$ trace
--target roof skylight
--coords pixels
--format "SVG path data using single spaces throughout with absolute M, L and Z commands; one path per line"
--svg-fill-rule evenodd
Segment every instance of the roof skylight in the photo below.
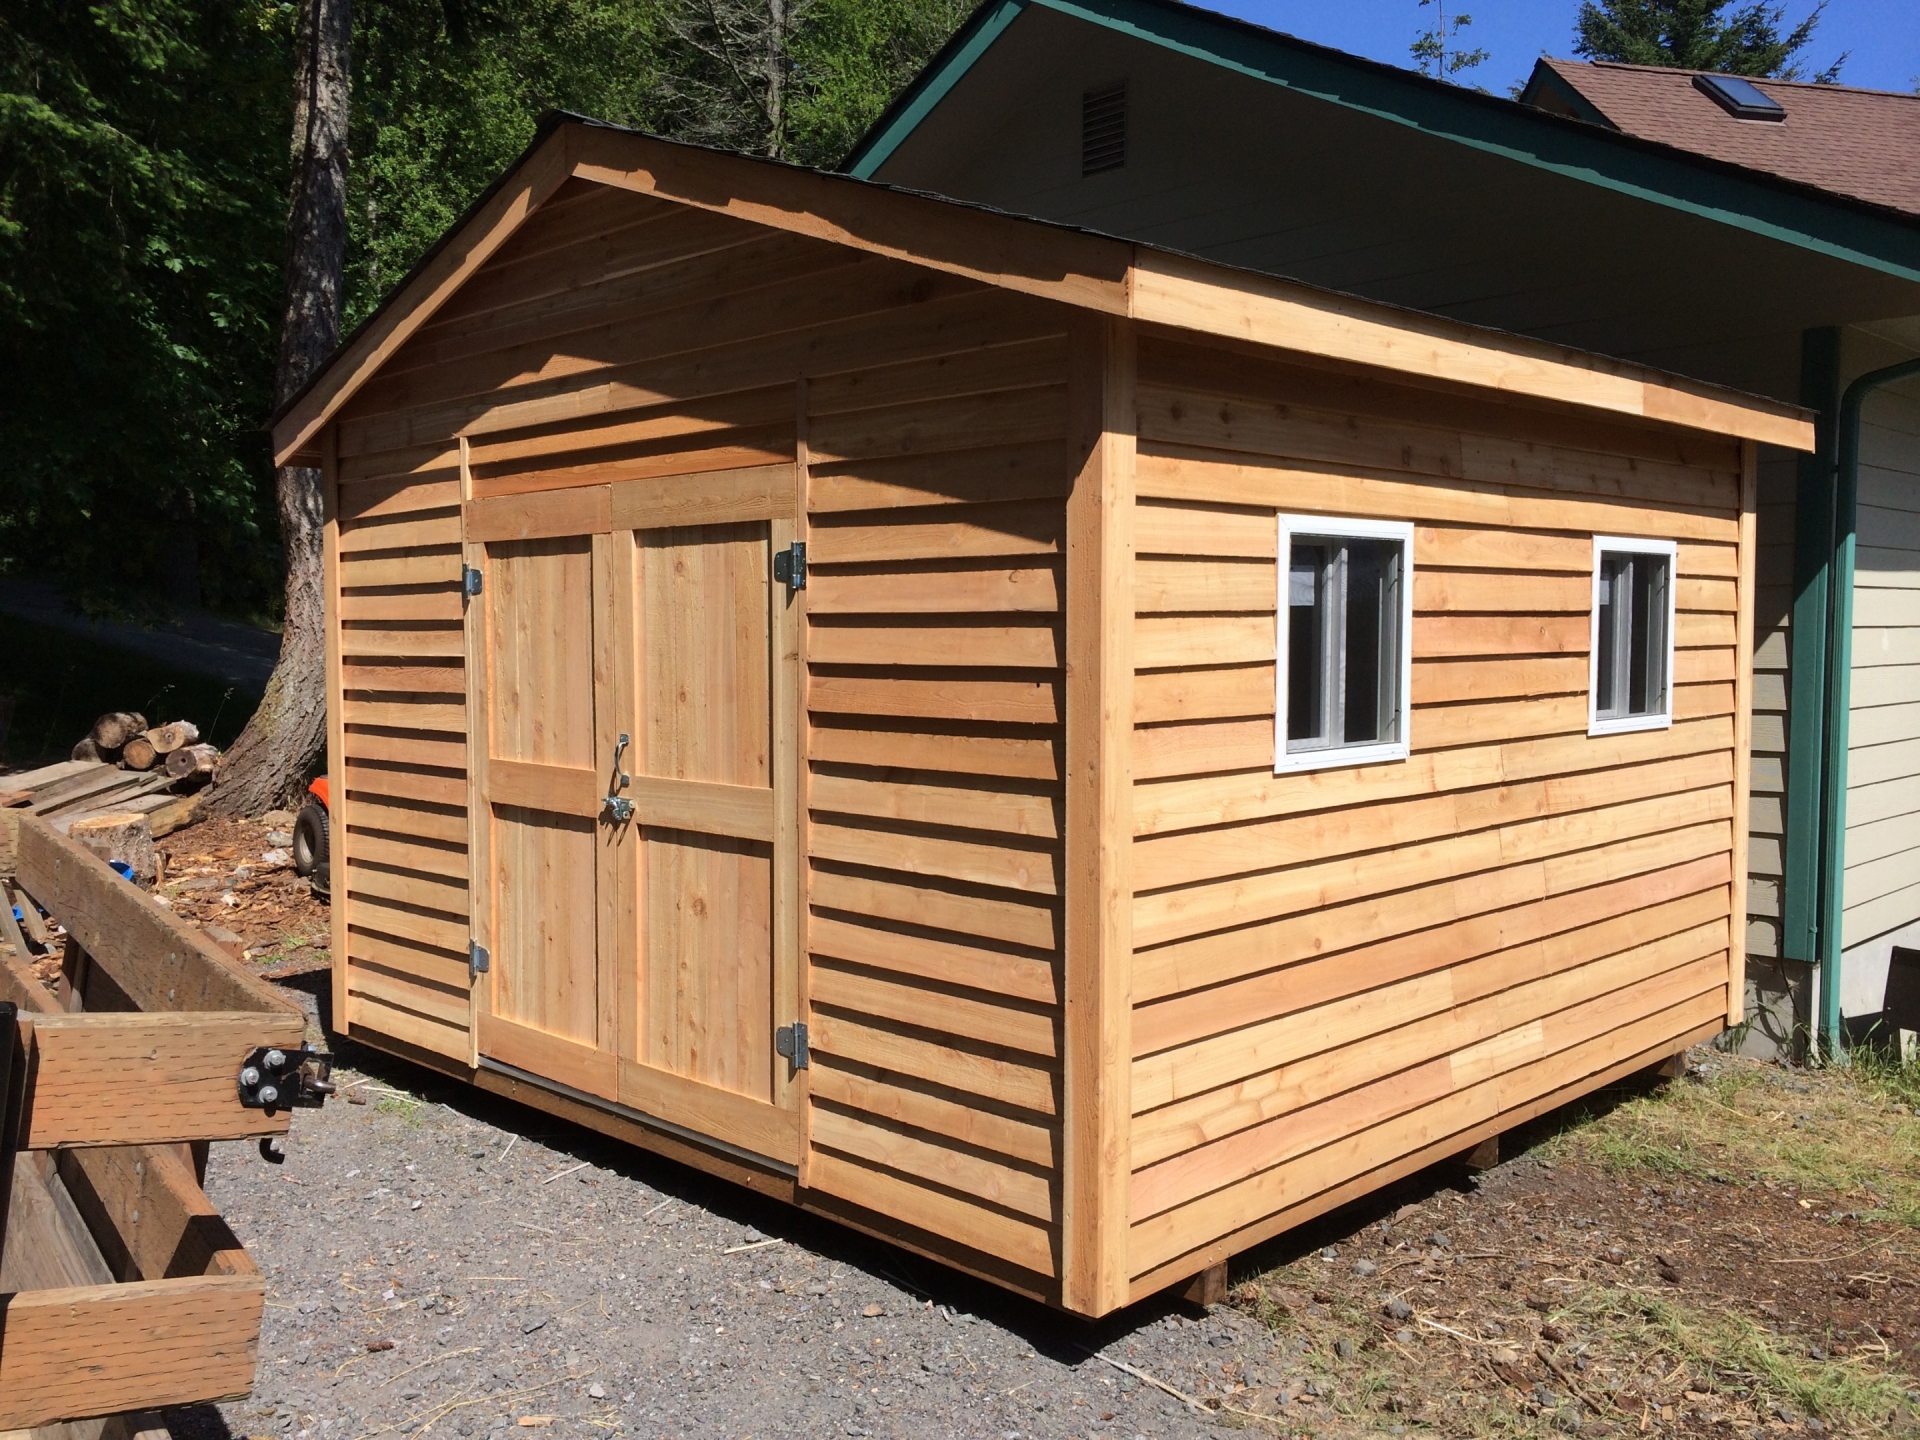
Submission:
M 1786 117 L 1786 109 L 1747 79 L 1739 76 L 1716 74 L 1694 74 L 1692 84 L 1737 118 L 1768 121 L 1783 121 Z

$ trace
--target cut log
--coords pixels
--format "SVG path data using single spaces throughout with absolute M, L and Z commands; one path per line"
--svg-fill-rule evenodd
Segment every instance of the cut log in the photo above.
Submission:
M 75 762 L 99 762 L 106 758 L 97 744 L 89 736 L 76 743 L 71 753 L 71 760 Z
M 136 712 L 108 712 L 97 719 L 88 737 L 103 751 L 119 749 L 135 736 L 145 731 L 148 727 L 145 717 Z
M 164 755 L 200 740 L 200 733 L 191 721 L 178 720 L 146 730 L 144 738 L 153 745 L 155 752 Z
M 167 798 L 165 803 L 150 813 L 150 820 L 155 838 L 161 838 L 193 822 L 202 794 Z
M 110 863 L 120 862 L 129 866 L 135 879 L 143 884 L 152 882 L 155 872 L 155 853 L 151 825 L 147 815 L 138 813 L 117 813 L 75 820 L 69 831 L 69 837 Z
M 148 771 L 159 761 L 160 753 L 150 739 L 143 734 L 129 739 L 122 749 L 121 762 L 127 769 L 138 771 Z
M 166 760 L 166 773 L 176 779 L 182 779 L 195 775 L 211 775 L 219 755 L 218 749 L 211 744 L 197 743 L 182 747 L 170 753 Z

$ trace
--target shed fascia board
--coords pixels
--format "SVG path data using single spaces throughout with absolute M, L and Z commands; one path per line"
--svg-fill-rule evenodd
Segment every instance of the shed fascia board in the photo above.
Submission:
M 1920 281 L 1920 225 L 1890 211 L 1722 162 L 1424 77 L 1187 5 L 1148 0 L 1023 0 L 1229 70 L 1520 163 L 1767 237 L 1904 280 Z M 951 47 L 929 67 L 949 73 L 928 76 L 877 122 L 844 163 L 849 174 L 872 179 L 911 131 L 1017 17 L 1007 14 L 988 38 L 986 24 L 966 37 L 981 44 Z
M 940 270 L 1084 309 L 1282 350 L 1803 449 L 1811 446 L 1811 419 L 1795 407 L 1581 352 L 1067 227 L 851 179 L 603 126 L 566 121 L 530 150 L 499 188 L 336 354 L 273 424 L 276 464 L 295 463 L 331 416 L 567 178 L 574 176 Z

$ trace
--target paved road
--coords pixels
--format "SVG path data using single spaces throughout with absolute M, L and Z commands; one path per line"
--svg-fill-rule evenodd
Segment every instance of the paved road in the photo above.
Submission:
M 0 611 L 50 627 L 121 647 L 185 669 L 215 676 L 257 693 L 264 688 L 277 660 L 280 646 L 279 634 L 196 611 L 184 612 L 172 620 L 149 627 L 120 622 L 95 620 L 73 609 L 52 585 L 29 579 L 0 576 Z

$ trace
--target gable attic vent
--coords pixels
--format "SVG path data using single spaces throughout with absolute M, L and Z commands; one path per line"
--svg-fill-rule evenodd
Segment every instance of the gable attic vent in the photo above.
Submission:
M 1126 116 L 1126 87 L 1123 83 L 1106 89 L 1084 92 L 1082 106 L 1082 177 L 1123 167 L 1125 163 Z

